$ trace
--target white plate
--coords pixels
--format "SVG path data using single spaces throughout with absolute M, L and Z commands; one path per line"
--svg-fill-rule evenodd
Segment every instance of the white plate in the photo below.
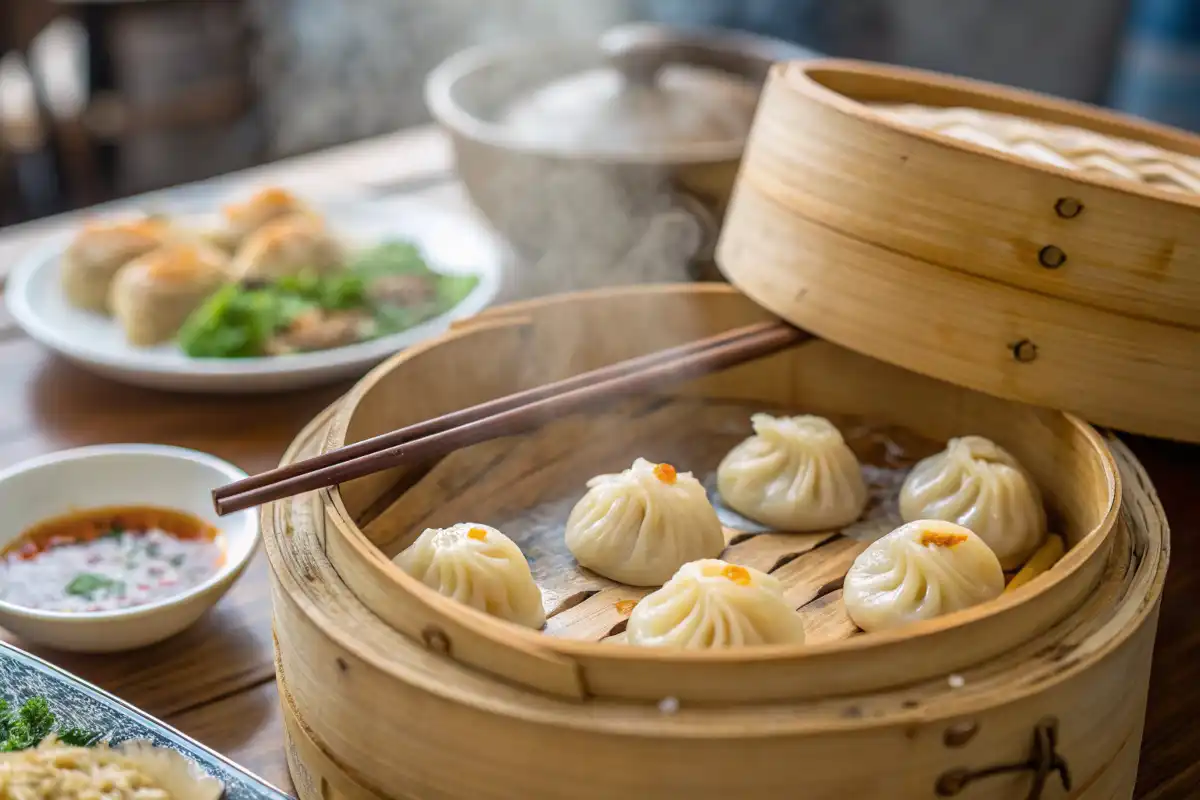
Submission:
M 197 392 L 252 393 L 304 388 L 359 376 L 396 351 L 446 330 L 452 321 L 480 312 L 498 293 L 504 250 L 500 241 L 473 218 L 412 199 L 400 198 L 384 200 L 364 200 L 319 209 L 337 235 L 359 246 L 406 239 L 417 245 L 434 271 L 478 275 L 481 282 L 465 300 L 445 314 L 403 332 L 331 350 L 251 359 L 199 359 L 188 357 L 174 343 L 151 348 L 130 346 L 114 320 L 69 306 L 60 288 L 60 259 L 73 234 L 51 242 L 18 265 L 8 279 L 5 297 L 9 310 L 18 325 L 35 340 L 85 369 L 124 383 L 167 390 Z

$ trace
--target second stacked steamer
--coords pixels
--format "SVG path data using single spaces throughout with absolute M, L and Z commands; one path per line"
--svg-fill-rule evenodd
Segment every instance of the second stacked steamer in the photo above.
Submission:
M 945 76 L 876 65 L 825 61 L 776 67 L 764 94 L 718 253 L 725 276 L 760 304 L 830 341 L 915 371 L 1000 396 L 1078 413 L 1092 422 L 1150 435 L 1200 442 L 1200 419 L 1192 413 L 1200 372 L 1200 138 L 1075 104 Z

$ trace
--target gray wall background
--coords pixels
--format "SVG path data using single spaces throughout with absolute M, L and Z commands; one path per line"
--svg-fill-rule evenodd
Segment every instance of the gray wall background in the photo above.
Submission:
M 248 0 L 260 43 L 256 73 L 262 95 L 271 156 L 288 155 L 380 133 L 428 120 L 421 93 L 424 75 L 449 54 L 477 42 L 537 36 L 590 36 L 615 23 L 633 19 L 651 19 L 682 24 L 713 24 L 755 31 L 789 39 L 829 54 L 911 65 L 1005 83 L 1090 102 L 1103 102 L 1108 92 L 1128 0 L 336 0 Z

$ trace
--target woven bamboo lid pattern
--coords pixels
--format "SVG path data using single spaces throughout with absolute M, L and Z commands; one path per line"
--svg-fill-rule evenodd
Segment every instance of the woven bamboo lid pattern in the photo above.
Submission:
M 880 114 L 902 123 L 1048 165 L 1092 175 L 1117 178 L 1171 191 L 1200 194 L 1200 159 L 1144 143 L 1102 134 L 1076 127 L 1040 122 L 1009 115 L 982 111 L 970 108 L 936 108 L 914 105 L 892 106 L 881 105 L 873 107 Z

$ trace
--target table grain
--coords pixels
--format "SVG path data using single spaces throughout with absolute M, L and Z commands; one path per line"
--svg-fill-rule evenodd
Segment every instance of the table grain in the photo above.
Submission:
M 123 386 L 91 375 L 43 351 L 0 314 L 0 468 L 32 456 L 64 448 L 110 442 L 156 442 L 205 450 L 253 472 L 274 466 L 293 437 L 314 416 L 348 388 L 346 384 L 293 393 L 238 398 L 164 393 Z M 144 709 L 280 787 L 289 790 L 273 662 L 267 564 L 261 551 L 232 591 L 194 628 L 162 644 L 118 656 L 79 656 L 28 649 Z M 1161 613 L 1136 797 L 1140 800 L 1195 800 L 1200 794 L 1200 682 L 1196 677 L 1200 656 L 1200 626 L 1195 623 L 1200 604 L 1200 448 L 1129 435 L 1125 439 L 1144 464 L 1159 491 L 1172 528 L 1172 557 Z M 223 189 L 275 181 L 309 192 L 403 191 L 405 186 L 437 203 L 463 203 L 460 193 L 424 186 L 444 178 L 449 165 L 446 143 L 434 132 L 422 128 L 228 177 L 217 184 Z M 76 214 L 0 231 L 0 275 L 25 251 L 78 221 Z

